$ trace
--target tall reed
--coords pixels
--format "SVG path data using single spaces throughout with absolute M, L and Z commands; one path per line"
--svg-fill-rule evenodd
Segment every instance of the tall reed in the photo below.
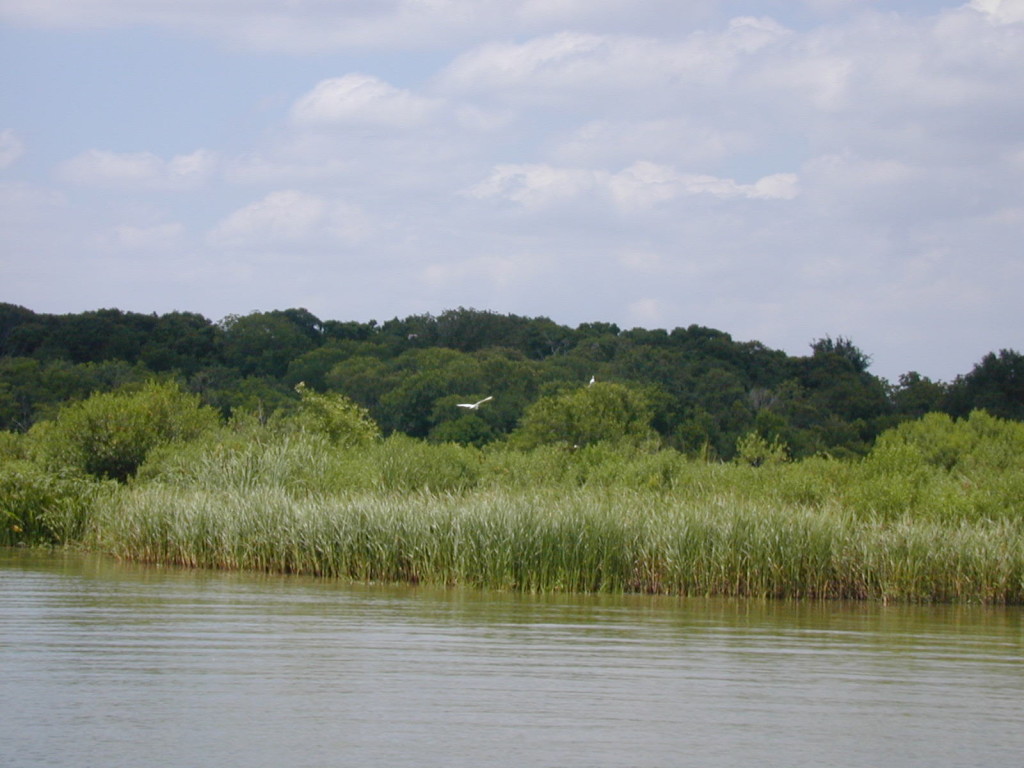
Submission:
M 978 448 L 938 462 L 914 443 L 915 435 L 885 443 L 879 453 L 859 462 L 822 459 L 760 467 L 695 462 L 671 451 L 649 452 L 637 447 L 598 445 L 576 450 L 541 448 L 528 452 L 432 445 L 396 436 L 359 448 L 340 449 L 323 438 L 305 433 L 238 435 L 225 432 L 192 444 L 171 446 L 153 453 L 136 478 L 90 518 L 89 542 L 120 557 L 204 567 L 276 571 L 369 581 L 402 581 L 528 591 L 639 592 L 692 595 L 741 595 L 782 598 L 838 598 L 925 601 L 1024 602 L 1024 479 L 1013 452 L 990 451 L 999 460 L 985 463 Z
M 622 491 L 542 489 L 529 493 L 482 489 L 460 495 L 428 491 L 295 496 L 280 487 L 245 491 L 182 489 L 152 484 L 129 489 L 98 520 L 95 544 L 120 557 L 203 567 L 275 571 L 371 581 L 402 581 L 528 591 L 639 592 L 692 595 L 741 595 L 784 598 L 863 598 L 924 601 L 943 600 L 1019 603 L 1024 597 L 1024 526 L 1006 521 L 959 527 L 910 519 L 888 522 L 862 519 L 834 506 L 819 510 L 759 504 L 726 496 L 681 504 L 674 496 Z

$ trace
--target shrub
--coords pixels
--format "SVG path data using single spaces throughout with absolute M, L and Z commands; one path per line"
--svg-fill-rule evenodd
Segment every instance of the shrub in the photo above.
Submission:
M 1011 469 L 1024 470 L 1024 424 L 996 418 L 983 411 L 974 411 L 965 419 L 953 419 L 944 413 L 930 413 L 918 420 L 904 423 L 884 433 L 879 437 L 870 455 L 874 459 L 904 450 L 904 456 L 944 470 L 979 471 Z
M 368 456 L 368 468 L 375 479 L 375 485 L 378 489 L 390 491 L 410 491 L 426 489 L 438 492 L 460 491 L 476 485 L 481 473 L 482 461 L 479 449 L 450 443 L 444 444 L 431 444 L 396 433 L 374 447 Z
M 737 439 L 735 462 L 757 467 L 764 465 L 777 464 L 782 463 L 788 460 L 788 447 L 776 437 L 769 441 L 756 431 L 752 431 Z
M 199 396 L 185 393 L 175 384 L 153 381 L 136 390 L 122 390 L 94 395 L 83 401 L 63 406 L 54 421 L 38 422 L 29 432 L 31 455 L 52 471 L 69 470 L 83 472 L 98 478 L 107 478 L 124 481 L 135 473 L 152 449 L 162 444 L 194 438 L 219 424 L 219 415 L 211 408 L 200 405 Z
M 323 433 L 334 445 L 349 446 L 365 445 L 380 437 L 380 429 L 370 416 L 367 410 L 340 393 L 320 394 L 301 383 L 295 387 L 301 399 L 299 410 L 294 421 L 305 431 Z
M 28 458 L 27 457 L 24 435 L 9 431 L 0 431 L 0 461 Z
M 945 414 L 932 413 L 912 422 L 907 422 L 882 434 L 869 455 L 853 472 L 853 482 L 842 490 L 842 497 L 857 510 L 891 518 L 909 514 L 935 520 L 976 520 L 982 518 L 1020 517 L 1020 479 L 1024 465 L 1024 424 L 1002 420 L 976 410 L 968 418 L 955 420 Z
M 36 544 L 65 544 L 79 540 L 82 536 L 101 486 L 82 476 L 48 473 L 34 463 L 21 460 L 0 462 L 0 545 L 8 546 L 21 543 Z
M 527 409 L 520 424 L 511 437 L 512 443 L 518 447 L 529 448 L 547 444 L 580 447 L 600 442 L 618 442 L 638 445 L 655 441 L 657 436 L 651 426 L 653 411 L 646 396 L 641 392 L 616 383 L 596 383 L 591 386 L 541 398 Z

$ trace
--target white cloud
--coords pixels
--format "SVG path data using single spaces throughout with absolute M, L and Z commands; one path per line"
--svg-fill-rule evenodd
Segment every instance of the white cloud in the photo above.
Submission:
M 424 268 L 421 274 L 422 282 L 431 289 L 461 287 L 467 284 L 479 285 L 481 282 L 497 288 L 506 289 L 539 277 L 545 269 L 544 260 L 530 255 L 506 256 L 491 256 L 476 257 L 459 261 L 433 263 Z
M 149 226 L 140 226 L 124 224 L 115 226 L 110 230 L 106 239 L 109 247 L 118 250 L 145 252 L 169 252 L 180 246 L 185 227 L 179 222 L 174 222 Z
M 627 269 L 633 271 L 653 272 L 662 268 L 664 263 L 663 255 L 657 251 L 647 250 L 630 249 L 618 255 L 618 262 Z
M 629 119 L 624 117 L 592 120 L 574 129 L 565 139 L 558 141 L 552 152 L 555 158 L 566 163 L 624 163 L 641 157 L 698 166 L 710 165 L 750 148 L 752 140 L 748 133 L 737 128 L 719 128 L 701 121 L 699 116 L 679 115 L 646 120 Z
M 703 174 L 680 174 L 672 168 L 647 162 L 639 162 L 611 178 L 610 185 L 615 199 L 628 207 L 644 207 L 684 195 L 707 195 L 724 200 L 745 198 L 766 200 L 771 199 L 791 200 L 798 195 L 798 182 L 795 174 L 775 174 L 764 177 L 752 184 L 741 184 L 732 179 Z
M 488 178 L 468 190 L 467 195 L 480 199 L 503 198 L 529 208 L 545 207 L 563 201 L 574 199 L 600 185 L 603 174 L 583 169 L 556 168 L 543 164 L 503 164 L 495 167 Z
M 798 196 L 800 191 L 798 175 L 791 173 L 779 173 L 763 177 L 751 185 L 737 185 L 739 196 L 765 200 L 791 200 Z
M 654 297 L 645 297 L 631 302 L 625 307 L 629 325 L 650 328 L 665 327 L 671 323 L 670 319 L 674 313 L 671 305 L 662 299 Z
M 4 169 L 14 164 L 24 154 L 24 145 L 17 135 L 11 130 L 0 131 L 0 170 Z
M 682 193 L 683 179 L 672 168 L 648 162 L 638 162 L 618 173 L 607 178 L 606 182 L 607 188 L 613 199 L 620 208 L 631 209 L 647 208 L 674 199 Z
M 67 201 L 66 196 L 55 190 L 22 182 L 0 182 L 0 224 L 3 228 L 0 233 L 9 233 L 15 229 L 24 231 L 31 227 L 37 227 L 41 230 L 45 230 L 66 213 Z
M 59 169 L 59 175 L 65 181 L 86 186 L 125 188 L 141 188 L 155 190 L 189 190 L 200 186 L 210 178 L 217 164 L 215 153 L 203 150 L 165 160 L 150 152 L 124 153 L 93 149 L 85 152 L 63 163 Z
M 984 14 L 992 21 L 998 24 L 1010 24 L 1024 22 L 1024 0 L 972 0 L 968 5 L 973 9 Z
M 798 195 L 799 187 L 796 174 L 776 174 L 764 177 L 752 184 L 741 184 L 731 179 L 709 175 L 680 173 L 671 167 L 640 160 L 618 173 L 586 169 L 554 167 L 542 164 L 497 166 L 488 178 L 471 188 L 467 193 L 472 197 L 483 199 L 495 198 L 508 200 L 528 208 L 543 208 L 590 194 L 596 194 L 611 200 L 619 208 L 627 211 L 649 208 L 684 196 L 705 195 L 723 200 L 740 199 L 771 199 L 790 200 Z
M 595 93 L 639 93 L 658 100 L 670 94 L 644 93 L 645 88 L 669 88 L 673 90 L 693 86 L 713 87 L 723 84 L 745 59 L 790 37 L 789 31 L 772 20 L 744 17 L 731 20 L 723 32 L 715 34 L 700 31 L 673 40 L 645 37 L 577 32 L 563 32 L 534 38 L 522 43 L 491 42 L 465 53 L 450 64 L 437 80 L 441 89 L 451 93 L 486 95 L 492 99 L 511 93 L 527 103 L 554 98 L 578 98 Z
M 147 26 L 166 28 L 221 40 L 234 47 L 305 54 L 323 50 L 389 48 L 428 50 L 480 39 L 555 30 L 582 25 L 609 31 L 658 31 L 669 25 L 675 28 L 706 18 L 721 0 L 646 0 L 641 5 L 629 0 L 294 0 L 284 3 L 273 0 L 49 0 L 4 0 L 0 5 L 0 18 L 20 24 L 56 28 L 117 28 Z
M 344 76 L 321 81 L 312 90 L 297 101 L 291 111 L 292 120 L 298 125 L 317 127 L 350 126 L 391 126 L 411 129 L 424 121 L 438 106 L 436 101 L 415 95 L 406 90 L 399 89 L 375 77 L 361 74 L 349 74 Z
M 295 247 L 334 243 L 351 244 L 364 238 L 369 233 L 369 222 L 364 213 L 357 207 L 347 203 L 295 190 L 283 190 L 270 193 L 263 198 L 234 212 L 222 220 L 211 233 L 210 240 L 215 245 L 259 250 L 270 247 Z

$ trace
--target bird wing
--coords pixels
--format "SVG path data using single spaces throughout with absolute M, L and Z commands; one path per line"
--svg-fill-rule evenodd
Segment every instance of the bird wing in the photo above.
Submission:
M 493 396 L 489 396 L 474 403 L 457 403 L 456 405 L 459 407 L 474 409 L 478 408 L 481 404 L 493 399 Z

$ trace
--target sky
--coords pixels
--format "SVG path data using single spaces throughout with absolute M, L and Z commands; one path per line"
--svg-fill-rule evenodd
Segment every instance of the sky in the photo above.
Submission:
M 1024 346 L 1024 0 L 276 0 L 0 0 L 0 300 L 45 313 L 74 313 L 102 308 L 148 313 L 197 312 L 214 321 L 233 314 L 303 307 L 323 320 L 384 320 L 463 307 L 551 319 L 566 326 L 609 321 L 625 329 L 706 326 L 800 356 L 822 337 L 846 337 L 872 358 L 871 371 L 894 382 L 909 370 L 942 382 L 968 372 L 989 352 Z

